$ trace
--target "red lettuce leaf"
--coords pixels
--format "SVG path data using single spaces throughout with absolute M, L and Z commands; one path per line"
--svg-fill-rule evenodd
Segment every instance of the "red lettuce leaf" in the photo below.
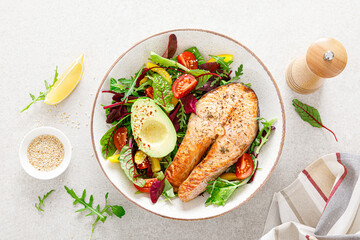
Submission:
M 194 95 L 190 93 L 191 94 L 186 95 L 185 97 L 181 98 L 181 101 L 184 107 L 185 113 L 187 114 L 192 113 L 196 114 L 196 106 L 197 100 L 194 96 Z
M 152 203 L 156 203 L 159 198 L 163 192 L 165 185 L 165 177 L 163 180 L 154 182 L 151 186 L 150 191 L 150 196 Z
M 173 124 L 176 131 L 178 131 L 180 127 L 178 120 L 177 113 L 180 107 L 180 104 L 177 104 L 177 106 L 172 112 L 169 116 L 169 118 Z
M 202 64 L 197 67 L 200 69 L 201 69 L 209 71 L 212 73 L 214 73 L 220 68 L 220 64 L 218 64 L 215 62 L 209 62 Z
M 166 50 L 162 56 L 162 57 L 167 58 L 172 58 L 174 55 L 176 51 L 177 47 L 177 38 L 175 34 L 171 34 L 169 37 L 169 39 L 168 46 Z
M 125 116 L 129 114 L 130 114 L 124 106 L 125 105 L 120 105 L 120 106 L 113 108 L 111 108 L 106 120 L 107 123 L 112 123 L 116 120 L 118 121 L 124 117 Z

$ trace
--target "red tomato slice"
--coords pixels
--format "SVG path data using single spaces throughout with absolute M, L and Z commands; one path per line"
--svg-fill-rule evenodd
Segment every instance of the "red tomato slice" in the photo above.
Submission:
M 152 99 L 153 99 L 153 87 L 149 87 L 144 90 L 146 91 L 144 91 L 146 96 Z
M 152 178 L 150 179 L 145 179 L 145 183 L 144 187 L 140 187 L 134 184 L 135 188 L 140 191 L 145 193 L 149 193 L 150 191 L 150 189 L 153 183 L 159 180 L 156 178 Z
M 250 176 L 253 171 L 254 167 L 254 163 L 250 155 L 246 153 L 241 156 L 236 165 L 236 171 L 235 169 L 236 177 L 239 179 L 244 179 Z
M 114 142 L 115 146 L 120 152 L 124 145 L 126 145 L 127 137 L 127 129 L 124 127 L 120 127 L 122 128 L 117 129 L 114 135 Z
M 137 168 L 140 169 L 145 169 L 149 167 L 150 167 L 150 161 L 146 158 L 144 161 L 137 165 Z
M 172 91 L 175 98 L 179 99 L 187 95 L 190 91 L 194 89 L 197 84 L 197 80 L 196 79 L 193 75 L 188 74 L 184 74 L 175 80 L 175 81 L 172 86 Z
M 190 52 L 184 52 L 178 56 L 177 57 L 177 61 L 181 64 L 188 68 L 189 69 L 198 69 L 197 61 L 195 56 Z

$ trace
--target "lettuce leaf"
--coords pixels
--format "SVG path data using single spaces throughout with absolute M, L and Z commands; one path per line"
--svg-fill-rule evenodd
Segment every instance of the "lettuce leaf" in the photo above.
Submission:
M 153 76 L 149 77 L 152 81 L 153 92 L 153 96 L 154 100 L 157 104 L 161 106 L 168 112 L 172 111 L 174 109 L 174 105 L 171 103 L 172 97 L 173 99 L 172 87 L 170 83 L 160 75 L 158 74 L 153 74 Z
M 134 177 L 138 175 L 133 159 L 132 153 L 132 149 L 127 145 L 125 145 L 122 149 L 120 153 L 119 162 L 120 160 L 120 165 L 128 179 L 136 185 L 140 187 L 142 187 L 145 185 L 145 181 L 144 179 L 139 177 Z

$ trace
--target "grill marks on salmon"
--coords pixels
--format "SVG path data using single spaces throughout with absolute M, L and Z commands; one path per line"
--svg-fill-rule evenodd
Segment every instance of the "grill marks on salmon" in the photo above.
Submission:
M 235 83 L 222 86 L 204 95 L 198 102 L 196 107 L 197 115 L 192 114 L 189 120 L 188 126 L 186 134 L 172 163 L 166 170 L 166 176 L 168 180 L 178 192 L 179 198 L 183 201 L 188 201 L 196 197 L 205 190 L 208 182 L 214 180 L 229 167 L 235 163 L 238 159 L 248 148 L 255 138 L 258 130 L 257 118 L 258 114 L 258 101 L 256 95 L 250 88 L 238 83 Z M 203 156 L 210 146 L 210 150 L 201 162 Z

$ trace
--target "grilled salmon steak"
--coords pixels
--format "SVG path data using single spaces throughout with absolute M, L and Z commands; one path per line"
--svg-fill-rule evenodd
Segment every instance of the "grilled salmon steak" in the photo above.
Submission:
M 256 95 L 253 90 L 239 83 L 233 83 L 219 87 L 203 96 L 196 104 L 196 115 L 192 114 L 189 120 L 186 134 L 181 144 L 173 161 L 166 171 L 166 178 L 178 192 L 179 199 L 186 202 L 193 199 L 206 190 L 207 183 L 215 179 L 238 160 L 249 147 L 255 138 L 258 130 L 258 125 L 257 121 L 258 113 L 258 101 Z M 207 151 L 206 157 L 203 157 Z

